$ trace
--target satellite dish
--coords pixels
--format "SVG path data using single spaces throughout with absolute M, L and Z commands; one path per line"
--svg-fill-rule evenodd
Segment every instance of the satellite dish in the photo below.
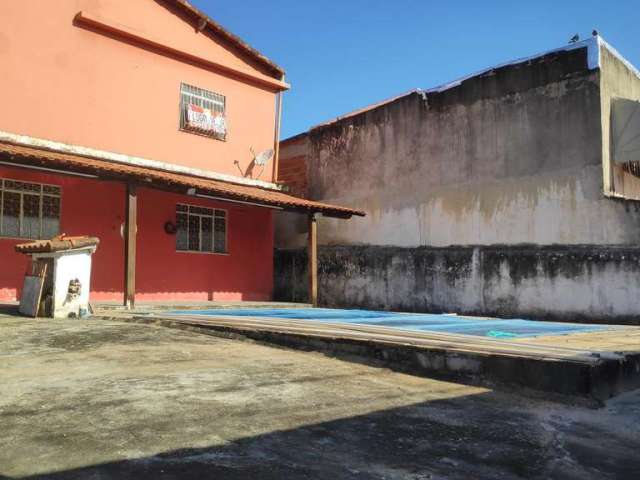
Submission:
M 263 151 L 257 155 L 255 155 L 254 162 L 255 164 L 259 166 L 263 166 L 272 158 L 274 154 L 274 150 L 273 149 L 270 149 Z

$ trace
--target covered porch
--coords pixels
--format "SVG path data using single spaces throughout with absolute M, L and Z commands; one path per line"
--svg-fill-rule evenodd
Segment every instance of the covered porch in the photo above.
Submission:
M 218 178 L 214 172 L 185 172 L 168 165 L 150 166 L 133 158 L 104 157 L 81 150 L 61 151 L 42 145 L 28 145 L 0 141 L 0 176 L 17 177 L 21 180 L 57 184 L 56 179 L 66 179 L 62 195 L 62 219 L 60 233 L 97 235 L 103 237 L 92 277 L 92 302 L 108 307 L 116 303 L 132 310 L 137 302 L 152 303 L 231 301 L 267 301 L 273 284 L 273 225 L 272 214 L 274 210 L 295 212 L 305 216 L 309 224 L 308 247 L 310 304 L 317 305 L 317 219 L 319 215 L 347 219 L 354 215 L 365 215 L 361 211 L 301 199 L 287 194 L 275 185 L 264 182 L 234 182 L 233 178 Z M 184 250 L 180 247 L 176 232 L 184 204 L 205 216 L 212 212 L 209 224 L 212 231 L 219 212 L 225 212 L 225 240 L 217 246 L 221 251 L 193 252 L 190 243 Z M 71 217 L 75 218 L 73 228 L 68 227 Z M 201 229 L 200 241 L 205 242 Z

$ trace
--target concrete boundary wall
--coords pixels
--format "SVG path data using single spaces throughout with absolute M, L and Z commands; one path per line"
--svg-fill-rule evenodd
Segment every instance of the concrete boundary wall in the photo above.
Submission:
M 319 289 L 321 306 L 390 310 L 416 312 L 446 312 L 503 317 L 588 322 L 640 324 L 640 247 L 591 245 L 569 246 L 495 246 L 425 247 L 408 248 L 384 246 L 319 246 Z M 306 253 L 304 249 L 276 249 L 274 299 L 280 301 L 306 301 Z

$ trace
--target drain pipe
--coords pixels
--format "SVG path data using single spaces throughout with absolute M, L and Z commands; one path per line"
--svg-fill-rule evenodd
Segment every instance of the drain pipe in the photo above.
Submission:
M 283 92 L 279 91 L 276 95 L 275 129 L 274 134 L 274 146 L 273 169 L 271 182 L 276 184 L 278 175 L 279 161 L 279 149 L 282 107 L 283 97 Z M 283 82 L 285 78 L 283 74 L 282 79 Z

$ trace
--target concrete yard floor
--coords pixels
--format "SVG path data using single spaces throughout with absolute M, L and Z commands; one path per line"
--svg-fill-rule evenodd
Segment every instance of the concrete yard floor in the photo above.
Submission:
M 581 479 L 640 478 L 640 391 L 618 396 L 600 410 L 521 397 L 515 394 L 416 377 L 330 358 L 317 353 L 293 351 L 151 325 L 95 320 L 38 320 L 5 317 L 0 320 L 0 478 L 108 478 L 129 479 L 249 478 L 272 479 L 310 478 L 357 479 Z

